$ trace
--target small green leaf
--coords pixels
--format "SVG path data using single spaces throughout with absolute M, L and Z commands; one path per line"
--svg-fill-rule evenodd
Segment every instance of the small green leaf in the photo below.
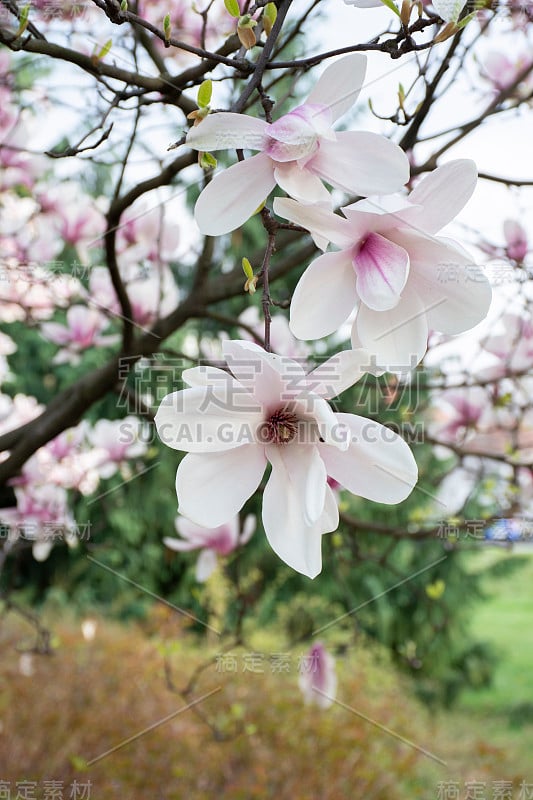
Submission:
M 128 9 L 128 4 L 127 0 L 121 0 L 121 7 L 120 5 L 121 11 L 126 12 Z
M 396 6 L 392 1 L 393 0 L 381 0 L 381 2 L 397 15 L 399 17 L 401 17 L 400 12 Z
M 30 4 L 26 4 L 21 10 L 19 21 L 19 26 L 17 31 L 14 38 L 17 38 L 23 34 L 27 27 L 29 19 Z
M 228 12 L 232 17 L 236 18 L 240 17 L 240 8 L 237 0 L 224 0 L 224 4 Z
M 470 21 L 476 17 L 476 12 L 474 11 L 463 18 L 456 23 L 458 29 L 461 29 L 465 27 Z
M 199 162 L 202 169 L 209 169 L 217 167 L 217 161 L 215 157 L 210 153 L 205 152 L 201 154 Z
M 97 56 L 98 60 L 100 60 L 104 58 L 110 51 L 112 46 L 112 41 L 110 38 L 104 45 L 101 49 Z
M 165 36 L 167 40 L 170 38 L 171 34 L 171 24 L 170 15 L 171 14 L 167 13 L 164 18 L 163 23 L 163 29 Z
M 242 260 L 242 267 L 246 278 L 251 280 L 254 276 L 253 269 L 249 260 L 245 257 L 243 257 Z
M 264 9 L 262 18 L 263 22 L 263 27 L 267 36 L 270 35 L 271 30 L 274 23 L 277 17 L 277 6 L 272 2 L 268 2 Z
M 212 94 L 212 89 L 213 87 L 211 79 L 203 81 L 198 90 L 197 99 L 197 103 L 199 108 L 204 108 L 208 107 L 211 100 Z

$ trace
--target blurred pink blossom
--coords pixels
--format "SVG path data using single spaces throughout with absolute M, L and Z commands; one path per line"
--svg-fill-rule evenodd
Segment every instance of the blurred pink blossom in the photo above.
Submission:
M 177 516 L 175 520 L 175 528 L 182 539 L 166 537 L 162 540 L 169 549 L 180 552 L 190 551 L 200 549 L 200 553 L 196 565 L 196 581 L 205 582 L 216 568 L 218 556 L 225 556 L 249 541 L 256 528 L 256 516 L 248 515 L 244 520 L 241 531 L 239 517 L 238 515 L 227 523 L 214 528 L 207 528 L 200 526 L 181 516 Z
M 301 660 L 299 680 L 299 686 L 306 704 L 314 704 L 323 709 L 330 707 L 335 700 L 337 688 L 337 678 L 334 657 L 326 651 L 324 644 L 319 641 L 312 645 L 306 656 Z
M 528 251 L 528 240 L 526 232 L 522 225 L 516 220 L 509 219 L 504 221 L 504 235 L 506 243 L 506 249 L 508 257 L 519 262 L 523 261 Z

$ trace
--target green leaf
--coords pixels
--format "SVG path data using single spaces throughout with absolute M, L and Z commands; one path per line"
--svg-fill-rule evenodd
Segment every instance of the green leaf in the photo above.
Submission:
M 392 1 L 393 0 L 381 0 L 381 2 L 397 15 L 399 18 L 400 16 L 400 12 L 396 6 Z
M 245 275 L 247 279 L 251 280 L 254 276 L 253 269 L 249 260 L 245 257 L 243 257 L 242 260 L 242 267 Z
M 30 4 L 26 4 L 21 10 L 19 21 L 19 26 L 17 31 L 14 38 L 17 38 L 23 34 L 26 29 L 28 24 L 30 8 Z
M 205 152 L 201 154 L 200 161 L 200 165 L 202 169 L 206 169 L 215 168 L 217 165 L 217 161 L 215 157 L 210 153 Z
M 110 51 L 112 46 L 112 41 L 110 38 L 103 46 L 98 54 L 97 58 L 100 60 L 104 58 Z
M 204 108 L 208 107 L 211 100 L 212 94 L 212 89 L 213 87 L 211 79 L 203 81 L 198 90 L 197 99 L 197 103 L 199 108 Z
M 164 18 L 163 23 L 163 27 L 164 33 L 166 38 L 169 39 L 171 34 L 171 24 L 170 15 L 171 14 L 167 13 Z
M 239 5 L 237 0 L 224 0 L 224 4 L 228 12 L 232 17 L 236 18 L 240 17 L 240 10 Z
M 128 9 L 128 4 L 127 0 L 121 0 L 121 7 L 120 5 L 121 11 L 126 12 Z
M 476 17 L 477 12 L 475 11 L 474 11 L 463 18 L 456 23 L 458 29 L 461 29 L 465 27 L 470 21 Z

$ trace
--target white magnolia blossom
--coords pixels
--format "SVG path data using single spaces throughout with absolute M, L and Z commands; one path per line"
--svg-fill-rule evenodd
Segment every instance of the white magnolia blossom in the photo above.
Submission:
M 159 436 L 167 446 L 187 452 L 177 469 L 176 486 L 180 513 L 203 527 L 214 528 L 233 518 L 258 488 L 268 465 L 272 467 L 263 494 L 262 520 L 270 546 L 289 566 L 312 578 L 321 571 L 321 536 L 338 527 L 338 509 L 328 476 L 356 495 L 378 502 L 393 504 L 406 499 L 417 480 L 417 466 L 409 448 L 399 436 L 378 423 L 356 415 L 333 412 L 326 400 L 344 391 L 363 375 L 368 356 L 364 351 L 343 351 L 307 374 L 299 363 L 265 351 L 253 342 L 227 340 L 222 347 L 231 373 L 215 367 L 197 367 L 184 371 L 182 378 L 191 387 L 164 397 L 155 419 Z
M 242 149 L 259 150 L 258 154 L 237 163 L 217 175 L 202 192 L 196 204 L 195 217 L 202 234 L 215 236 L 230 232 L 244 223 L 266 199 L 276 184 L 293 197 L 305 203 L 319 203 L 331 206 L 331 198 L 322 180 L 353 195 L 385 194 L 399 190 L 409 179 L 409 163 L 403 151 L 396 145 L 378 134 L 368 132 L 334 131 L 332 124 L 354 105 L 363 84 L 366 68 L 366 57 L 361 54 L 351 54 L 330 65 L 318 80 L 305 103 L 270 124 L 255 117 L 229 112 L 211 114 L 188 132 L 186 142 L 192 148 L 201 151 L 213 151 L 225 149 Z
M 475 187 L 477 176 L 474 161 L 460 159 L 440 167 L 419 182 L 408 198 L 398 195 L 367 198 L 342 209 L 344 218 L 324 208 L 307 206 L 285 198 L 276 198 L 273 205 L 276 213 L 308 229 L 319 242 L 332 241 L 341 251 L 326 253 L 312 262 L 299 280 L 291 302 L 290 325 L 292 331 L 299 339 L 316 339 L 334 333 L 356 309 L 352 333 L 352 347 L 363 347 L 375 358 L 378 368 L 402 372 L 415 366 L 425 354 L 429 329 L 454 335 L 468 330 L 485 318 L 491 302 L 491 289 L 487 279 L 470 255 L 452 240 L 434 235 L 454 218 L 467 202 Z

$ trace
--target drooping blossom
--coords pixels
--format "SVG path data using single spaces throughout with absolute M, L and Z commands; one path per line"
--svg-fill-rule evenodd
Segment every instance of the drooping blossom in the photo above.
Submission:
M 455 217 L 470 197 L 476 184 L 476 166 L 471 160 L 457 160 L 440 167 L 419 182 L 407 199 L 399 195 L 369 198 L 343 208 L 344 218 L 323 208 L 305 206 L 289 199 L 275 198 L 274 209 L 277 214 L 305 227 L 319 240 L 332 241 L 341 251 L 325 253 L 310 264 L 300 279 L 291 301 L 290 324 L 292 332 L 300 339 L 316 339 L 334 333 L 356 309 L 356 315 L 352 330 L 352 345 L 366 349 L 376 360 L 378 367 L 395 371 L 410 369 L 422 359 L 427 348 L 428 331 L 432 329 L 448 334 L 456 334 L 472 328 L 486 316 L 491 302 L 491 290 L 487 279 L 465 251 L 454 241 L 433 235 Z
M 198 525 L 186 518 L 178 515 L 175 520 L 175 529 L 182 538 L 164 537 L 163 542 L 169 549 L 180 552 L 196 550 L 201 550 L 196 565 L 196 581 L 205 582 L 217 567 L 218 556 L 225 556 L 249 541 L 256 528 L 256 519 L 254 515 L 249 515 L 245 518 L 241 532 L 239 516 L 235 517 L 225 524 L 212 528 L 206 528 Z
M 155 418 L 159 436 L 166 445 L 187 453 L 178 467 L 176 485 L 180 514 L 209 529 L 223 524 L 236 515 L 250 496 L 257 490 L 268 464 L 272 467 L 263 495 L 262 519 L 266 535 L 274 552 L 291 567 L 312 578 L 321 571 L 321 536 L 338 527 L 338 508 L 327 480 L 329 476 L 356 495 L 384 503 L 398 503 L 409 495 L 417 479 L 417 466 L 406 442 L 387 428 L 360 416 L 333 412 L 326 399 L 335 396 L 363 376 L 368 356 L 364 351 L 343 351 L 308 374 L 298 362 L 266 352 L 253 342 L 225 341 L 223 350 L 230 372 L 211 367 L 198 367 L 183 371 L 182 379 L 191 387 L 165 396 Z
M 305 103 L 270 124 L 255 117 L 228 112 L 211 114 L 188 132 L 186 142 L 193 149 L 204 151 L 239 148 L 258 150 L 258 154 L 237 163 L 217 175 L 202 192 L 196 204 L 195 217 L 201 232 L 212 236 L 227 233 L 243 224 L 268 196 L 276 184 L 293 197 L 305 203 L 331 204 L 331 199 L 323 181 L 354 195 L 385 194 L 399 190 L 409 179 L 408 159 L 399 147 L 378 134 L 366 132 L 334 131 L 332 124 L 353 106 L 363 83 L 366 67 L 366 57 L 361 54 L 351 54 L 329 66 L 316 83 Z
M 335 659 L 326 649 L 322 642 L 318 641 L 313 644 L 305 657 L 301 659 L 299 670 L 299 687 L 302 692 L 306 704 L 313 704 L 325 709 L 331 706 L 335 699 L 337 688 L 337 681 Z
M 57 353 L 53 360 L 57 364 L 64 363 L 77 364 L 80 360 L 80 354 L 86 349 L 97 346 L 106 346 L 116 343 L 120 337 L 115 335 L 101 336 L 102 331 L 109 325 L 109 320 L 96 309 L 81 305 L 74 305 L 68 309 L 66 316 L 66 325 L 53 322 L 46 322 L 41 325 L 41 332 L 44 337 L 54 343 L 60 345 L 64 348 Z
M 506 252 L 509 258 L 521 262 L 523 261 L 528 252 L 528 239 L 526 231 L 520 223 L 515 220 L 509 219 L 504 221 L 503 227 L 506 244 Z

